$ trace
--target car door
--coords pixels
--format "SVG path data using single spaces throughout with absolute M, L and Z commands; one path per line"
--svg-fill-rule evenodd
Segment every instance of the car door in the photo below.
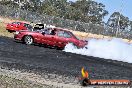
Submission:
M 68 45 L 68 41 L 69 43 L 71 39 L 69 39 L 73 37 L 66 31 L 58 31 L 57 34 L 57 38 L 56 39 L 58 48 L 59 47 L 65 47 L 66 45 L 67 43 Z
M 38 36 L 35 38 L 35 41 L 38 43 L 45 44 L 49 45 L 49 37 L 50 39 L 49 35 L 44 33 L 44 32 L 41 31 L 35 34 Z
M 51 46 L 55 46 L 56 44 L 56 31 L 54 35 L 53 33 L 53 35 L 49 33 L 50 34 L 44 34 L 42 40 L 42 42 L 46 44 Z M 48 30 L 51 31 L 51 29 Z

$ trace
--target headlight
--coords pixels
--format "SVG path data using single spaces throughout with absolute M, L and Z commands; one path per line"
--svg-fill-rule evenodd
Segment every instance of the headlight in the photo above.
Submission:
M 18 30 L 17 32 L 16 30 L 15 34 L 19 34 Z

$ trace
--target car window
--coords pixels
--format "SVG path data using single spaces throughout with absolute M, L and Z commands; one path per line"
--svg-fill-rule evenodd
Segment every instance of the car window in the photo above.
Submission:
M 58 33 L 59 38 L 60 37 L 71 38 L 71 36 L 68 32 L 60 31 Z
M 16 24 L 16 22 L 11 23 L 14 24 Z
M 56 35 L 56 29 L 52 29 L 50 33 L 50 35 Z
M 45 34 L 49 35 L 51 30 L 49 28 L 45 28 L 47 29 L 41 30 L 45 32 Z
M 27 28 L 30 29 L 34 28 L 32 26 L 28 24 Z
M 17 22 L 13 22 L 12 24 L 17 24 Z
M 15 24 L 20 25 L 22 23 L 18 22 L 14 22 L 11 24 Z
M 71 36 L 68 32 L 64 32 L 64 37 L 67 38 L 71 38 Z
M 18 26 L 19 25 L 23 23 L 17 22 Z
M 60 37 L 64 37 L 64 31 L 58 31 L 58 36 Z
M 31 27 L 31 25 L 30 24 L 24 23 L 24 26 L 27 27 Z
M 21 23 L 20 22 L 16 22 L 17 25 L 21 25 Z
M 28 24 L 24 23 L 24 27 L 28 27 Z
M 32 30 L 33 28 L 30 24 L 26 24 L 26 22 L 24 25 L 27 29 Z

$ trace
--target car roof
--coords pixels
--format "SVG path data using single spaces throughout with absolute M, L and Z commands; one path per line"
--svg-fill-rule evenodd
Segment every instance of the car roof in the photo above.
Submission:
M 71 32 L 69 30 L 64 28 L 56 27 L 57 28 L 52 28 L 60 31 L 62 31 Z
M 27 22 L 23 22 L 19 21 L 15 21 L 11 23 L 17 23 L 15 24 L 19 23 L 24 24 L 30 24 Z

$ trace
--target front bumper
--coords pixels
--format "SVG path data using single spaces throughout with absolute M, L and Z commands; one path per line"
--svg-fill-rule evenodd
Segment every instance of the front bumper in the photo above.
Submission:
M 81 42 L 79 45 L 80 48 L 84 48 L 88 43 L 89 42 Z

